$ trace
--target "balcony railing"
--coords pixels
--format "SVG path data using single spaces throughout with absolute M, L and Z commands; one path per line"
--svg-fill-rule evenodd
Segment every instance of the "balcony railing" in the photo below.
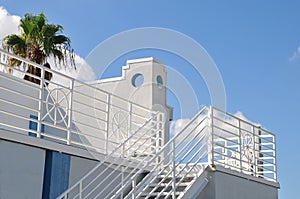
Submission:
M 215 108 L 212 108 L 209 116 L 211 129 L 210 139 L 209 143 L 213 143 L 210 148 L 211 152 L 209 157 L 212 164 L 220 165 L 243 173 L 271 181 L 277 181 L 276 170 L 276 146 L 275 135 L 264 129 L 260 126 L 256 125 L 224 112 Z
M 3 129 L 43 139 L 87 149 L 91 151 L 99 152 L 103 154 L 108 154 L 115 148 L 125 141 L 129 137 L 141 126 L 150 120 L 155 113 L 151 110 L 142 106 L 80 81 L 12 54 L 0 49 L 0 128 Z M 41 74 L 37 76 L 26 72 L 29 65 L 40 69 Z M 7 62 L 11 59 L 16 59 L 20 63 L 18 67 L 10 67 Z M 38 80 L 39 84 L 30 82 L 23 79 L 25 75 L 32 77 Z M 52 73 L 52 79 L 42 78 L 47 73 Z M 151 122 L 161 124 L 157 119 Z M 144 132 L 140 130 L 141 136 Z

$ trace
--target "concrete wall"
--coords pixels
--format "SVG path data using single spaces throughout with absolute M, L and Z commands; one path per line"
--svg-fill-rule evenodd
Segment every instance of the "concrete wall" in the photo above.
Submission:
M 43 179 L 44 173 L 45 154 L 45 150 L 38 148 L 32 147 L 25 145 L 14 143 L 6 141 L 0 139 L 0 199 L 38 199 L 42 198 Z
M 84 181 L 83 185 L 92 182 L 88 188 L 83 193 L 83 197 L 94 198 L 102 198 L 106 197 L 110 193 L 112 189 L 117 188 L 113 193 L 114 193 L 120 189 L 118 187 L 122 185 L 122 177 L 121 173 L 122 167 L 117 168 L 120 165 L 112 165 L 110 167 L 108 162 L 107 164 L 99 166 L 97 170 Z M 73 156 L 71 158 L 70 172 L 69 185 L 70 187 L 76 183 L 87 173 L 91 170 L 97 165 L 98 161 L 92 160 L 87 160 L 89 159 Z M 76 189 L 68 195 L 72 198 L 77 194 L 78 189 Z M 97 178 L 100 173 L 104 172 L 101 177 Z M 124 173 L 123 176 L 124 177 L 128 176 L 128 173 Z M 95 196 L 100 193 L 101 195 Z
M 55 151 L 51 148 L 46 147 L 51 142 L 33 137 L 28 137 L 31 141 L 38 140 L 43 143 L 43 147 L 39 146 L 24 144 L 5 140 L 0 137 L 0 199 L 8 199 L 12 198 L 21 199 L 53 199 L 55 198 L 69 187 L 73 185 L 98 164 L 98 160 L 92 159 L 93 156 L 82 156 L 83 149 L 74 148 L 71 146 L 65 146 L 62 148 L 56 148 L 62 152 Z M 105 170 L 103 177 L 98 179 L 83 193 L 88 195 L 88 192 L 102 182 L 106 176 L 110 175 L 105 181 L 105 183 L 101 184 L 91 196 L 93 198 L 94 194 L 98 193 L 104 189 L 109 183 L 115 180 L 102 195 L 103 196 L 107 194 L 112 189 L 122 184 L 122 177 L 121 173 L 122 167 L 117 168 L 118 165 L 109 166 L 109 161 L 106 164 L 99 167 L 96 173 L 88 178 L 86 182 L 89 182 L 98 174 Z M 128 166 L 126 162 L 123 161 L 124 167 Z M 73 196 L 78 193 L 72 193 L 68 196 Z M 128 173 L 124 173 L 123 177 L 128 176 Z M 64 150 L 64 148 L 68 150 L 71 154 Z M 14 132 L 6 132 L 10 134 Z M 55 144 L 58 146 L 61 144 Z
M 198 195 L 197 199 L 278 199 L 278 192 L 279 184 L 277 183 L 267 181 L 263 179 L 245 175 L 232 170 L 219 167 L 217 167 L 216 172 L 208 168 L 202 175 L 201 178 L 205 178 L 209 181 L 202 192 Z
M 70 169 L 69 183 L 69 187 L 73 186 L 76 183 L 87 173 L 91 170 L 97 165 L 98 161 L 84 158 L 75 156 L 71 156 Z

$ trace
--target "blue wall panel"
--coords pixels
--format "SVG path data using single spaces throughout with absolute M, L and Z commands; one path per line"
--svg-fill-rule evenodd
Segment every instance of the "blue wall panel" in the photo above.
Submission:
M 42 198 L 45 199 L 54 199 L 58 196 L 64 191 L 68 188 L 69 179 L 70 167 L 70 155 L 65 154 L 54 151 L 47 150 L 46 155 L 45 165 L 44 176 L 43 190 L 43 194 Z

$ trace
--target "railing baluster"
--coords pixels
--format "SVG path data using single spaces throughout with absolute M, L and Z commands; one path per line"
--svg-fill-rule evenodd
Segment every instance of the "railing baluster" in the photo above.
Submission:
M 176 197 L 176 167 L 175 160 L 176 162 L 175 146 L 175 138 L 172 142 L 172 180 L 173 178 L 172 184 L 172 188 L 173 196 L 172 194 L 173 199 L 177 198 Z
M 208 136 L 208 147 L 209 145 L 208 152 L 208 160 L 209 164 L 214 165 L 214 143 L 213 136 L 214 138 L 213 119 L 214 115 L 213 114 L 213 108 L 211 107 L 209 107 L 208 116 L 208 132 L 207 130 Z
M 82 199 L 82 180 L 79 184 L 79 199 Z
M 106 125 L 107 129 L 105 133 L 105 154 L 108 154 L 108 143 L 110 127 L 110 119 L 111 115 L 110 117 L 111 109 L 110 111 L 111 107 L 111 96 L 109 93 L 107 96 L 107 114 L 106 112 L 107 117 L 107 121 Z
M 239 168 L 241 173 L 243 171 L 242 160 L 242 152 L 243 154 L 242 147 L 242 141 L 243 143 L 242 137 L 241 124 L 239 119 L 238 122 L 238 128 L 239 144 Z
M 132 181 L 132 199 L 133 199 L 137 198 L 135 197 L 136 195 L 136 181 L 134 178 Z
M 69 90 L 70 94 L 68 104 L 68 115 L 67 113 L 68 118 L 67 135 L 67 144 L 70 145 L 71 143 L 71 131 L 72 123 L 72 119 L 73 109 L 72 111 L 73 105 L 73 94 L 74 90 L 73 92 L 74 86 L 74 80 L 71 80 L 70 82 L 70 86 Z
M 37 133 L 37 137 L 40 138 L 41 136 L 42 126 L 42 122 L 43 106 L 44 90 L 44 84 L 45 82 L 43 76 L 44 78 L 45 72 L 45 70 L 42 66 L 41 69 L 41 79 L 39 87 L 39 95 L 38 112 L 38 118 Z

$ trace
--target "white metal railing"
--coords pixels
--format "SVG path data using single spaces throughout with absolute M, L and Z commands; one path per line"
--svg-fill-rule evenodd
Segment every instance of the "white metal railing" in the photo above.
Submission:
M 209 108 L 205 107 L 177 134 L 158 151 L 141 170 L 131 177 L 121 188 L 117 190 L 113 196 L 110 195 L 105 198 L 123 198 L 122 193 L 131 185 L 131 189 L 124 198 L 151 198 L 154 193 L 156 198 L 163 197 L 181 198 L 195 180 L 191 180 L 190 184 L 183 190 L 177 191 L 180 185 L 187 177 L 198 178 L 204 170 L 207 165 L 220 165 L 230 169 L 270 181 L 276 181 L 276 159 L 275 136 L 271 133 L 255 125 L 234 116 L 212 107 Z M 158 161 L 156 165 L 150 171 L 141 181 L 137 181 L 139 174 L 149 165 L 154 161 Z M 157 157 L 164 157 L 163 159 Z
M 144 172 L 156 165 L 155 161 L 152 162 L 148 160 L 153 158 L 155 154 L 155 151 L 160 149 L 157 140 L 162 141 L 159 134 L 163 133 L 163 125 L 159 125 L 164 122 L 162 113 L 157 113 L 143 125 L 133 134 L 117 147 L 89 172 L 79 181 L 59 196 L 58 198 L 64 199 L 69 198 L 105 198 L 109 197 L 129 180 L 131 176 L 141 170 Z M 111 158 L 117 156 L 122 154 L 121 159 Z M 147 162 L 149 162 L 148 168 L 142 166 Z M 122 198 L 126 192 L 125 190 L 120 193 Z M 154 153 L 145 153 L 150 150 Z M 162 157 L 155 157 L 162 159 Z
M 208 118 L 208 108 L 204 107 L 185 127 L 170 140 L 166 143 L 156 155 L 165 157 L 164 159 L 160 159 L 158 163 L 142 181 L 137 183 L 136 180 L 137 176 L 132 176 L 131 181 L 126 183 L 135 185 L 125 198 L 139 198 L 143 196 L 146 198 L 150 198 L 155 191 L 157 199 L 162 196 L 166 198 L 170 197 L 177 198 L 178 196 L 177 190 L 182 182 L 188 177 L 192 177 L 195 178 L 200 176 L 204 169 L 208 164 L 208 124 L 207 126 Z M 119 194 L 117 191 L 113 198 L 118 198 Z M 163 189 L 159 189 L 163 183 Z M 184 189 L 180 191 L 184 194 Z M 172 190 L 168 190 L 171 186 Z M 147 192 L 150 188 L 151 192 Z M 153 160 L 156 159 L 154 155 Z M 165 191 L 167 194 L 163 195 Z
M 153 116 L 154 112 L 138 104 L 134 103 L 105 91 L 62 74 L 0 49 L 0 128 L 22 134 L 29 135 L 48 140 L 78 147 L 86 148 L 93 152 L 105 154 L 109 154 L 135 132 L 136 130 Z M 30 65 L 41 69 L 41 76 L 36 76 L 26 72 L 26 68 Z M 16 59 L 21 64 L 17 67 L 10 67 L 7 62 L 11 59 Z M 26 75 L 39 80 L 40 84 L 36 84 L 22 79 Z M 51 73 L 53 77 L 50 81 L 42 77 L 47 73 Z
M 140 157 L 141 161 L 134 166 L 127 167 L 122 170 L 123 164 L 113 161 L 107 166 L 112 169 L 115 164 L 113 171 L 117 176 L 112 177 L 114 174 L 109 175 L 99 168 L 98 172 L 95 171 L 95 177 L 85 177 L 59 197 L 65 199 L 72 198 L 151 198 L 155 192 L 155 197 L 164 197 L 181 198 L 187 190 L 202 173 L 207 165 L 220 165 L 225 167 L 242 173 L 271 181 L 276 181 L 276 171 L 275 136 L 262 128 L 234 116 L 212 107 L 208 108 L 204 107 L 182 130 L 171 138 L 165 145 L 160 147 L 155 153 L 147 158 Z M 193 178 L 185 188 L 178 191 L 182 183 L 188 178 Z M 91 186 L 90 183 L 95 183 L 93 188 L 81 188 Z M 71 195 L 72 190 L 78 190 L 77 194 Z M 113 182 L 117 182 L 121 175 L 120 183 L 113 184 Z M 83 186 L 85 180 L 87 185 Z
M 247 121 L 246 121 L 215 108 L 212 108 L 210 113 L 211 123 L 211 129 L 212 133 L 210 138 L 210 142 L 213 143 L 210 156 L 212 164 L 216 164 L 250 175 L 272 181 L 277 181 L 276 170 L 276 144 L 275 135 L 264 129 Z

